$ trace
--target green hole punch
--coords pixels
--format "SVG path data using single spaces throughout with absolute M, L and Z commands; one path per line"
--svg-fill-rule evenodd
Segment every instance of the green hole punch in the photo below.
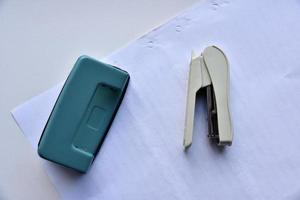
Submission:
M 67 79 L 53 109 L 41 136 L 38 147 L 38 154 L 42 157 L 48 160 L 76 170 L 80 172 L 84 173 L 88 170 L 101 146 L 106 136 L 124 96 L 130 77 L 128 73 L 116 67 L 98 61 L 86 56 L 81 56 L 77 61 Z

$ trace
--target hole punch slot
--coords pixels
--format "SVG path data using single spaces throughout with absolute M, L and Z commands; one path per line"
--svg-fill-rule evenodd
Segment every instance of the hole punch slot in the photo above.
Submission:
M 121 95 L 121 91 L 107 84 L 103 83 L 99 83 L 96 88 L 88 106 L 83 117 L 77 130 L 73 141 L 73 145 L 77 147 L 90 153 L 94 154 L 99 144 L 99 141 L 102 142 L 109 126 L 109 122 L 118 100 Z

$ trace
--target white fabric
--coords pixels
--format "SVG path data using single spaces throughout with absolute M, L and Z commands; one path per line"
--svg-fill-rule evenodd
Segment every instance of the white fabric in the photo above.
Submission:
M 63 199 L 137 199 L 164 199 L 186 199 L 190 200 L 209 199 L 300 199 L 300 119 L 299 115 L 300 105 L 300 61 L 299 57 L 300 39 L 300 0 L 281 1 L 277 0 L 252 1 L 234 0 L 217 0 L 203 2 L 103 60 L 118 66 L 129 72 L 131 79 L 127 92 L 107 137 L 90 171 L 84 176 L 44 160 L 47 172 Z M 207 140 L 207 115 L 204 98 L 198 98 L 196 111 L 193 144 L 186 153 L 182 147 L 188 72 L 191 53 L 193 49 L 198 53 L 211 43 L 219 46 L 226 54 L 230 63 L 231 110 L 234 133 L 233 146 L 221 150 Z M 61 85 L 36 97 L 15 109 L 12 113 L 18 124 L 35 149 L 43 128 L 60 89 Z

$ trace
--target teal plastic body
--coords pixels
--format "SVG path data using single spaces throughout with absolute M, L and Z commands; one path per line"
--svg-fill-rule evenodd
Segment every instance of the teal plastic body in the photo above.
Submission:
M 43 158 L 84 173 L 88 170 L 100 148 L 108 131 L 125 93 L 129 80 L 129 74 L 121 69 L 115 67 L 98 61 L 86 56 L 81 56 L 77 61 L 67 79 L 53 109 L 45 127 L 38 146 L 38 154 Z

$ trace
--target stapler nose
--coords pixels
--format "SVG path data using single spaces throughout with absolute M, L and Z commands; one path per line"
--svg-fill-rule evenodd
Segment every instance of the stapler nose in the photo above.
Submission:
M 190 68 L 189 77 L 187 98 L 186 115 L 184 137 L 184 147 L 186 148 L 190 146 L 192 141 L 194 114 L 196 94 L 199 89 L 206 88 L 208 115 L 208 137 L 219 145 L 232 145 L 233 134 L 229 109 L 229 65 L 225 55 L 218 47 L 212 46 L 206 48 L 200 56 L 196 57 L 193 52 Z

